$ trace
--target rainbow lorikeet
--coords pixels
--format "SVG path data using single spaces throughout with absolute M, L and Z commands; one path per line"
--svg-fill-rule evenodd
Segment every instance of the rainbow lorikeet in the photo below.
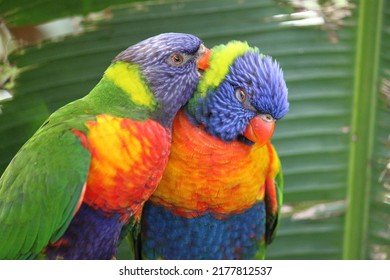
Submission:
M 263 259 L 266 245 L 271 243 L 275 235 L 282 198 L 283 180 L 281 166 L 278 156 L 270 140 L 274 132 L 275 122 L 285 116 L 289 109 L 288 92 L 281 68 L 271 57 L 262 55 L 257 48 L 249 47 L 247 43 L 233 41 L 226 45 L 220 45 L 211 49 L 208 69 L 204 73 L 195 93 L 186 106 L 175 117 L 172 129 L 172 148 L 170 157 L 162 179 L 154 193 L 146 204 L 142 217 L 142 257 L 149 259 Z
M 0 178 L 0 259 L 46 258 L 51 259 L 115 259 L 119 236 L 124 225 L 134 226 L 138 223 L 143 204 L 156 188 L 167 162 L 171 143 L 171 127 L 174 116 L 181 106 L 185 104 L 193 93 L 201 75 L 196 63 L 204 57 L 208 52 L 199 38 L 189 34 L 167 33 L 147 39 L 124 50 L 113 61 L 98 84 L 83 98 L 66 105 L 53 113 L 16 155 Z

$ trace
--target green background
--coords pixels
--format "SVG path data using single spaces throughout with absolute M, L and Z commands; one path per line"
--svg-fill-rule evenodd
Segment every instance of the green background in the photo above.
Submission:
M 341 19 L 336 17 L 344 10 L 336 6 L 329 12 L 326 7 L 347 1 L 321 1 L 324 24 L 299 26 L 293 25 L 291 13 L 304 10 L 288 1 L 261 0 L 173 1 L 140 2 L 111 0 L 111 6 L 100 20 L 84 17 L 82 32 L 62 38 L 50 39 L 18 46 L 0 66 L 0 78 L 4 76 L 6 67 L 16 67 L 18 75 L 8 87 L 14 98 L 2 104 L 0 116 L 0 173 L 20 147 L 52 112 L 61 106 L 86 94 L 97 82 L 113 57 L 128 46 L 148 37 L 165 32 L 185 32 L 199 36 L 208 47 L 233 40 L 244 40 L 279 61 L 284 71 L 288 88 L 291 109 L 287 116 L 278 123 L 273 141 L 283 163 L 285 182 L 283 217 L 277 238 L 267 251 L 268 259 L 390 259 L 390 52 L 390 0 L 373 0 L 349 1 L 350 7 L 345 10 L 352 14 Z M 108 7 L 106 1 L 0 1 L 0 14 L 3 24 L 14 31 L 63 17 L 88 14 Z M 307 6 L 306 10 L 319 12 L 315 7 Z

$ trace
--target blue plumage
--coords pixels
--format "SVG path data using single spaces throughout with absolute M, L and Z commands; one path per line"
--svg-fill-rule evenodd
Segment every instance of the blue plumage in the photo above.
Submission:
M 276 120 L 281 119 L 289 111 L 288 92 L 282 70 L 277 62 L 272 60 L 270 56 L 263 56 L 257 51 L 250 51 L 241 56 L 237 57 L 229 68 L 229 72 L 226 77 L 216 89 L 208 92 L 205 98 L 199 99 L 196 106 L 189 106 L 185 108 L 189 119 L 196 125 L 202 124 L 210 134 L 225 141 L 231 141 L 239 139 L 251 119 L 258 114 L 269 114 Z M 243 103 L 238 100 L 235 93 L 238 89 L 243 90 L 247 96 L 247 100 Z
M 127 61 L 139 65 L 146 83 L 154 95 L 160 106 L 154 113 L 153 117 L 166 127 L 170 127 L 175 114 L 190 96 L 194 91 L 199 80 L 199 72 L 193 70 L 196 69 L 196 62 L 201 53 L 198 51 L 202 43 L 200 39 L 190 34 L 172 33 L 165 33 L 147 39 L 135 45 L 130 47 L 118 55 L 115 60 Z M 185 62 L 182 66 L 172 67 L 171 62 L 171 54 L 181 54 Z M 172 92 L 176 92 L 181 94 L 172 94 Z
M 251 208 L 242 213 L 217 218 L 211 213 L 192 218 L 187 218 L 175 215 L 170 210 L 163 207 L 147 203 L 144 210 L 143 229 L 143 240 L 142 244 L 143 256 L 148 259 L 156 259 L 160 258 L 167 259 L 253 259 L 258 250 L 258 243 L 263 242 L 262 238 L 265 233 L 265 207 L 263 203 L 258 203 Z
M 120 214 L 114 214 L 108 217 L 103 211 L 93 209 L 85 204 L 82 204 L 67 230 L 61 238 L 61 246 L 56 246 L 56 244 L 47 246 L 45 253 L 48 259 L 88 259 L 92 260 L 103 259 L 111 259 L 115 257 L 117 252 L 117 239 L 112 238 L 114 235 L 118 237 L 124 224 L 120 220 Z M 83 244 L 83 247 L 75 246 L 75 244 Z M 80 227 L 85 230 L 80 231 Z

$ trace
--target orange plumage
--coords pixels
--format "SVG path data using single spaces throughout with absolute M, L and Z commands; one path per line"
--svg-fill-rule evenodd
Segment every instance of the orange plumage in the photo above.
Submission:
M 210 135 L 200 127 L 194 127 L 185 116 L 184 112 L 179 112 L 173 124 L 172 147 L 170 158 L 161 182 L 152 197 L 151 201 L 172 209 L 179 215 L 190 217 L 194 214 L 209 212 L 223 214 L 239 213 L 253 206 L 257 200 L 263 199 L 267 177 L 273 179 L 279 168 L 279 161 L 273 156 L 274 151 L 270 143 L 260 146 L 256 144 L 249 146 L 237 141 L 225 142 Z
M 95 208 L 103 209 L 109 212 L 115 212 L 131 214 L 139 211 L 143 203 L 152 193 L 161 177 L 168 158 L 170 146 L 170 133 L 158 123 L 152 120 L 140 121 L 113 117 L 109 115 L 98 115 L 96 122 L 88 122 L 88 147 L 91 153 L 92 157 L 87 183 L 87 188 L 84 200 L 87 204 Z

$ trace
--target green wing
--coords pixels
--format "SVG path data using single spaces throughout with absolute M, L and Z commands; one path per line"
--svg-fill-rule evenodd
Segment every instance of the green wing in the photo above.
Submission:
M 88 173 L 90 162 L 90 153 L 85 149 L 80 140 L 72 131 L 75 122 L 82 123 L 80 119 L 68 120 L 53 124 L 49 121 L 39 129 L 36 133 L 20 150 L 13 159 L 0 179 L 0 259 L 17 259 L 34 258 L 50 242 L 55 242 L 64 232 L 68 226 L 76 210 Z
M 117 259 L 124 260 L 137 260 L 141 259 L 141 244 L 140 240 L 141 236 L 141 226 L 140 221 L 136 221 L 132 216 L 129 222 L 123 227 L 120 235 L 118 245 L 119 243 L 118 250 Z
M 284 185 L 282 169 L 276 150 L 272 149 L 273 157 L 276 160 L 272 167 L 276 170 L 270 174 L 275 174 L 273 178 L 268 178 L 266 184 L 266 190 L 264 199 L 266 207 L 266 244 L 270 244 L 275 238 L 279 222 L 280 211 L 283 203 L 283 189 Z

